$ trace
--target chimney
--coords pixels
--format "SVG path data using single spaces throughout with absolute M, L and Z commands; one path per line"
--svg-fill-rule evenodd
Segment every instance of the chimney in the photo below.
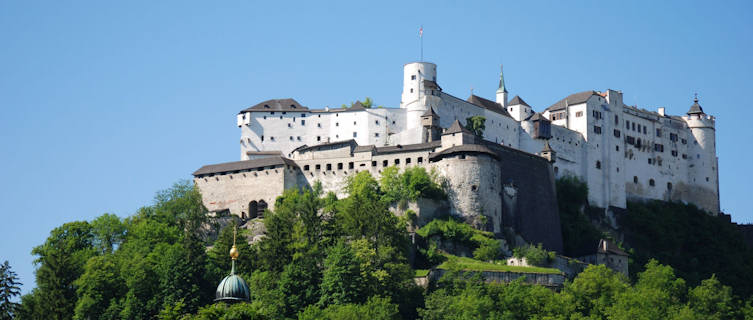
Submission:
M 665 107 L 659 107 L 658 110 L 659 115 L 663 116 L 664 118 L 665 114 Z

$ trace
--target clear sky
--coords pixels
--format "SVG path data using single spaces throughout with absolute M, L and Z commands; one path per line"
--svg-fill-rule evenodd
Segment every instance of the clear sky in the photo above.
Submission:
M 237 111 L 267 99 L 292 97 L 308 107 L 338 106 L 368 96 L 386 107 L 399 107 L 403 64 L 419 58 L 418 28 L 424 26 L 424 59 L 438 64 L 438 82 L 446 92 L 465 98 L 470 91 L 493 100 L 500 63 L 504 63 L 507 89 L 540 111 L 569 94 L 585 90 L 622 89 L 626 103 L 653 110 L 662 105 L 672 114 L 685 114 L 696 91 L 705 111 L 716 116 L 722 209 L 738 222 L 753 223 L 753 202 L 751 198 L 752 120 L 750 113 L 753 83 L 753 1 L 588 1 L 488 1 L 397 1 L 342 2 L 218 1 L 0 1 L 0 164 L 3 178 L 0 187 L 0 260 L 8 260 L 20 276 L 26 293 L 34 286 L 31 248 L 44 242 L 50 230 L 65 222 L 91 219 L 107 211 L 125 217 L 151 202 L 154 193 L 181 179 L 190 179 L 192 171 L 205 164 L 239 160 L 239 130 L 234 123 Z

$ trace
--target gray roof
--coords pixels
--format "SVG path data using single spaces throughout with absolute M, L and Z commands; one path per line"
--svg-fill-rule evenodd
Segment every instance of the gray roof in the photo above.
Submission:
M 513 105 L 523 105 L 529 107 L 530 107 L 524 100 L 517 95 L 511 99 L 508 105 L 512 106 Z
M 437 140 L 432 142 L 424 143 L 392 146 L 378 147 L 376 149 L 376 154 L 384 154 L 402 152 L 416 151 L 420 150 L 433 149 L 437 148 L 441 146 L 441 141 Z
M 361 111 L 366 110 L 366 109 L 360 101 L 356 101 L 352 106 L 347 109 L 349 111 Z
M 703 114 L 704 112 L 702 108 L 698 103 L 698 101 L 697 96 L 694 100 L 694 104 L 692 105 L 687 113 L 687 114 L 691 115 L 692 114 Z
M 496 102 L 486 99 L 480 97 L 475 95 L 471 95 L 466 101 L 491 111 L 499 113 L 506 116 L 511 117 L 505 108 L 500 104 Z
M 457 120 L 455 120 L 452 124 L 443 134 L 448 134 L 461 133 L 473 134 L 471 131 L 464 126 Z
M 421 116 L 423 117 L 428 116 L 432 116 L 438 118 L 439 118 L 438 114 L 433 110 L 433 107 L 431 107 Z
M 539 121 L 543 120 L 546 121 L 550 121 L 541 114 L 543 113 L 538 112 L 534 114 L 527 119 L 525 120 L 535 121 Z
M 430 80 L 423 80 L 423 82 L 424 88 L 433 89 L 437 89 L 441 91 L 442 90 L 440 86 L 434 81 Z
M 297 166 L 294 161 L 280 156 L 272 156 L 250 160 L 231 162 L 208 165 L 203 166 L 192 174 L 196 177 L 209 174 L 230 172 L 247 170 L 257 168 L 269 166 L 282 165 L 286 164 L 293 166 Z
M 344 144 L 358 146 L 355 140 L 354 139 L 350 139 L 348 140 L 338 141 L 325 143 L 316 145 L 309 146 L 305 145 L 299 147 L 293 150 L 294 151 L 304 151 L 312 149 L 321 147 L 325 147 L 335 145 L 346 145 Z
M 300 104 L 295 100 L 291 98 L 286 98 L 284 99 L 273 99 L 265 101 L 243 110 L 239 113 L 252 112 L 261 112 L 284 111 L 308 111 L 308 108 Z
M 551 147 L 548 141 L 549 140 L 545 140 L 545 142 L 544 147 L 542 151 L 545 152 L 550 152 L 554 151 Z
M 463 144 L 465 145 L 454 146 L 436 153 L 431 153 L 429 157 L 430 159 L 434 159 L 443 157 L 451 154 L 458 153 L 483 153 L 491 156 L 498 159 L 499 155 L 495 152 L 483 145 L 475 144 Z
M 282 155 L 281 151 L 247 151 L 246 154 L 249 155 Z
M 624 256 L 628 256 L 629 255 L 622 250 L 615 244 L 611 241 L 607 239 L 601 239 L 598 246 L 597 251 L 599 253 L 604 253 L 620 255 Z
M 588 90 L 590 91 L 585 91 L 573 94 L 570 95 L 545 109 L 551 111 L 555 111 L 564 109 L 566 105 L 574 105 L 583 103 L 587 101 L 590 97 L 599 94 L 593 90 Z

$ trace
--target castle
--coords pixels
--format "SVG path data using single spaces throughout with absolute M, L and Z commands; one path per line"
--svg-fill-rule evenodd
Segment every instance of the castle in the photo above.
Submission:
M 464 100 L 444 92 L 438 83 L 436 65 L 427 61 L 404 64 L 402 98 L 399 108 L 368 108 L 357 102 L 349 108 L 309 109 L 293 99 L 268 100 L 238 112 L 236 125 L 241 129 L 239 161 L 205 166 L 194 172 L 195 182 L 203 194 L 205 205 L 212 211 L 226 210 L 243 217 L 254 217 L 273 204 L 275 199 L 286 188 L 308 185 L 320 180 L 325 190 L 340 193 L 345 177 L 366 169 L 376 176 L 387 166 L 422 166 L 438 171 L 449 187 L 449 208 L 434 208 L 428 203 L 421 206 L 428 218 L 430 211 L 447 210 L 454 215 L 478 222 L 478 217 L 486 216 L 484 229 L 498 233 L 509 226 L 529 242 L 540 242 L 552 250 L 562 249 L 554 186 L 555 178 L 573 175 L 588 184 L 590 205 L 605 208 L 625 208 L 628 199 L 654 199 L 692 203 L 715 215 L 719 213 L 718 164 L 715 149 L 715 117 L 706 115 L 696 99 L 685 116 L 666 115 L 663 107 L 654 112 L 623 104 L 622 92 L 613 90 L 580 92 L 568 96 L 538 113 L 519 96 L 509 99 L 502 72 L 494 101 L 474 95 Z M 486 118 L 482 137 L 474 135 L 461 124 L 474 115 Z

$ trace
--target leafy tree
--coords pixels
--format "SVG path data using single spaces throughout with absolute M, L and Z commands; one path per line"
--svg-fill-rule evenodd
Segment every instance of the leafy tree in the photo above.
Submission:
M 113 252 L 116 247 L 121 244 L 125 237 L 125 227 L 120 218 L 113 214 L 106 213 L 91 222 L 92 231 L 94 238 L 93 243 L 100 253 L 104 254 Z
M 694 288 L 688 293 L 689 298 L 688 305 L 694 311 L 702 318 L 707 319 L 734 319 L 738 317 L 738 305 L 730 287 L 722 285 L 714 275 L 710 278 L 702 281 L 700 286 Z
M 327 257 L 324 261 L 324 268 L 321 286 L 321 297 L 318 303 L 319 306 L 339 305 L 351 303 L 360 303 L 366 301 L 366 294 L 364 291 L 366 284 L 360 269 L 360 265 L 352 248 L 344 242 L 340 242 L 329 250 Z
M 647 266 L 645 271 L 639 274 L 639 278 L 636 284 L 618 296 L 617 300 L 608 310 L 610 319 L 664 319 L 669 318 L 681 312 L 687 291 L 684 280 L 675 276 L 674 271 L 671 267 L 661 265 L 655 260 L 651 260 Z
M 615 272 L 603 265 L 590 265 L 570 283 L 566 284 L 563 291 L 565 297 L 574 307 L 574 311 L 578 312 L 583 315 L 599 318 L 605 318 L 607 314 L 607 308 L 614 304 L 618 296 L 627 290 L 629 285 L 623 275 Z
M 21 284 L 15 272 L 11 268 L 8 261 L 5 261 L 0 267 L 0 319 L 4 320 L 7 319 L 13 319 L 16 315 L 19 304 L 12 299 L 20 295 L 20 288 Z
M 118 266 L 119 262 L 114 255 L 94 256 L 87 261 L 84 274 L 75 281 L 77 288 L 77 300 L 74 319 L 90 319 L 94 318 L 105 319 L 119 319 L 120 307 L 117 300 L 124 295 L 126 287 L 124 282 L 120 274 L 120 270 Z
M 337 320 L 354 320 L 369 319 L 380 320 L 399 319 L 398 306 L 390 302 L 390 298 L 377 297 L 373 297 L 363 304 L 354 304 L 332 305 L 324 309 L 320 309 L 316 306 L 312 305 L 308 307 L 298 315 L 298 320 L 316 320 L 320 319 Z
M 471 116 L 473 117 L 468 117 L 466 120 L 466 128 L 472 132 L 474 134 L 478 136 L 483 136 L 483 133 L 485 129 L 485 117 L 481 116 Z
M 593 226 L 589 219 L 584 212 L 585 209 L 588 205 L 588 189 L 587 184 L 576 177 L 566 176 L 556 180 L 556 186 L 558 206 L 560 217 L 563 241 L 563 250 L 565 255 L 574 257 L 581 256 L 592 253 L 601 237 L 601 233 L 597 228 Z

